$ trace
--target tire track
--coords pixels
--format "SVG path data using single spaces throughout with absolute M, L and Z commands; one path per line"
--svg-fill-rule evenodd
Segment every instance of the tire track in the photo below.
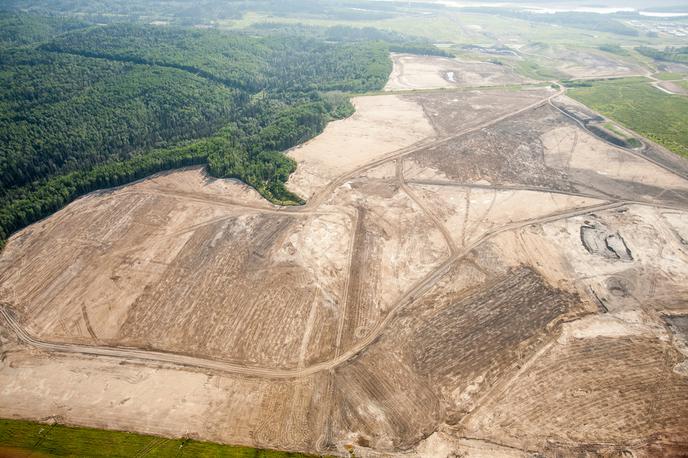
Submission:
M 340 366 L 357 356 L 377 340 L 394 317 L 405 307 L 413 303 L 449 271 L 456 261 L 462 259 L 483 243 L 502 233 L 534 224 L 543 224 L 599 211 L 617 208 L 634 202 L 619 201 L 584 207 L 563 212 L 558 212 L 516 223 L 512 223 L 487 231 L 469 245 L 446 260 L 440 266 L 418 282 L 402 296 L 395 307 L 372 329 L 370 333 L 345 352 L 328 361 L 324 361 L 304 368 L 288 369 L 252 366 L 218 359 L 203 358 L 168 352 L 143 350 L 138 348 L 89 345 L 43 341 L 29 334 L 18 322 L 8 304 L 0 304 L 0 314 L 10 328 L 22 342 L 35 348 L 51 352 L 97 356 L 184 367 L 228 373 L 250 377 L 259 377 L 273 379 L 279 379 L 305 377 Z
M 453 256 L 458 250 L 455 242 L 449 231 L 444 224 L 416 195 L 413 191 L 407 184 L 404 178 L 403 169 L 403 157 L 396 160 L 396 176 L 398 184 L 402 190 L 413 202 L 417 204 L 420 208 L 433 223 L 435 226 L 441 233 L 450 252 L 450 256 Z
M 341 345 L 344 327 L 347 321 L 347 314 L 350 308 L 349 303 L 352 297 L 356 297 L 356 292 L 360 283 L 359 273 L 353 271 L 357 268 L 354 258 L 357 257 L 358 252 L 364 249 L 364 227 L 365 209 L 358 207 L 356 210 L 356 215 L 353 220 L 353 233 L 349 245 L 349 255 L 347 269 L 347 277 L 345 283 L 342 304 L 335 343 L 335 357 L 339 356 L 341 349 Z

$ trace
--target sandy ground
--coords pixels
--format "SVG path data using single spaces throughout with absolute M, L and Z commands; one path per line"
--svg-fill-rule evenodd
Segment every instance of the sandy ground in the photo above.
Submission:
M 409 95 L 405 97 L 420 104 L 439 136 L 444 137 L 455 135 L 464 130 L 476 127 L 496 117 L 503 116 L 541 101 L 548 96 L 555 93 L 551 88 L 540 88 L 520 91 L 486 90 L 476 89 L 458 92 L 449 95 L 441 93 L 430 93 Z
M 359 97 L 351 100 L 357 110 L 350 118 L 330 123 L 322 134 L 310 141 L 289 151 L 289 155 L 298 162 L 297 170 L 290 178 L 287 184 L 288 188 L 304 198 L 308 198 L 336 177 L 346 172 L 392 152 L 434 135 L 433 128 L 425 117 L 422 108 L 413 101 L 390 95 L 386 96 Z
M 316 440 L 319 426 L 317 417 L 308 417 L 316 412 L 309 405 L 314 402 L 313 381 L 283 382 L 269 381 L 127 364 L 105 359 L 48 356 L 20 350 L 9 354 L 0 373 L 0 415 L 5 418 L 53 418 L 63 423 L 129 431 L 141 431 L 164 436 L 200 438 L 213 441 L 268 446 L 280 441 L 285 449 L 304 449 L 304 431 L 310 441 Z M 278 406 L 285 397 L 290 400 L 287 406 Z M 283 415 L 286 408 L 288 414 L 275 422 L 273 417 Z M 277 423 L 284 423 L 277 430 L 272 427 Z M 40 398 L 51 401 L 36 404 Z M 43 379 L 41 384 L 34 383 L 36 379 Z M 265 428 L 266 423 L 272 423 L 271 428 Z M 52 374 L 45 379 L 42 374 Z
M 390 91 L 463 87 L 470 86 L 483 86 L 525 83 L 525 79 L 517 75 L 506 67 L 486 62 L 476 62 L 432 56 L 425 56 L 421 57 L 407 54 L 393 54 L 392 57 L 394 66 L 385 90 Z
M 314 327 L 320 331 L 308 338 L 330 340 L 342 286 L 340 277 L 346 266 L 351 219 L 346 213 L 313 215 L 305 214 L 256 213 L 272 207 L 257 199 L 255 191 L 240 183 L 209 181 L 198 168 L 161 176 L 110 192 L 93 194 L 81 199 L 17 237 L 3 254 L 0 272 L 2 300 L 14 303 L 31 333 L 44 338 L 76 342 L 116 343 L 209 356 L 221 356 L 255 364 L 297 365 L 301 359 L 322 358 L 329 345 L 303 341 L 305 328 Z M 261 326 L 254 327 L 250 336 L 238 331 L 232 339 L 231 329 L 242 330 L 261 313 L 274 315 L 276 309 L 286 314 L 276 330 Z M 265 282 L 261 288 L 249 288 L 257 283 Z M 81 224 L 86 215 L 92 224 Z M 289 345 L 273 345 L 275 339 Z M 221 197 L 234 188 L 228 199 Z
M 552 91 L 413 94 L 356 98 L 356 115 L 330 124 L 322 135 L 289 152 L 300 164 L 288 186 L 311 200 L 307 206 L 280 208 L 263 201 L 253 189 L 233 180 L 211 180 L 199 167 L 161 174 L 119 189 L 89 194 L 48 218 L 12 236 L 0 260 L 0 417 L 40 420 L 341 456 L 471 457 L 572 456 L 680 456 L 688 447 L 688 184 L 687 180 L 631 152 L 601 142 L 546 102 Z M 442 70 L 444 63 L 405 57 L 407 68 Z M 434 84 L 428 70 L 427 80 L 411 82 L 423 87 Z
M 598 175 L 605 177 L 653 186 L 667 186 L 679 189 L 688 189 L 688 182 L 667 171 L 644 160 L 605 143 L 590 134 L 572 126 L 567 126 L 554 129 L 547 132 L 540 138 L 545 148 L 545 164 L 557 168 L 563 166 L 574 169 L 587 170 Z
M 600 204 L 603 200 L 568 195 L 534 191 L 469 188 L 449 184 L 441 185 L 414 184 L 411 181 L 411 186 L 419 196 L 429 203 L 450 231 L 456 243 L 460 246 L 467 246 L 488 231 L 511 223 L 533 219 L 556 212 Z
M 393 65 L 393 69 L 390 75 L 389 80 L 384 89 L 389 91 L 396 90 L 408 90 L 430 88 L 448 88 L 454 86 L 454 83 L 447 78 L 447 72 L 443 69 L 449 67 L 454 63 L 452 59 L 437 57 L 427 57 L 422 60 L 410 55 L 400 54 L 392 54 Z

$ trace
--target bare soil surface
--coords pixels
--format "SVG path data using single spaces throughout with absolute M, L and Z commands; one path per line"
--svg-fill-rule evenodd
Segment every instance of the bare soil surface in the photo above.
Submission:
M 361 97 L 352 99 L 356 111 L 351 117 L 330 123 L 322 134 L 312 140 L 289 151 L 288 154 L 297 161 L 298 166 L 296 172 L 292 174 L 287 184 L 290 190 L 307 199 L 311 197 L 338 176 L 342 174 L 404 147 L 409 146 L 434 134 L 433 128 L 418 105 L 412 100 L 392 95 Z
M 532 104 L 541 101 L 555 92 L 550 89 L 535 89 L 513 92 L 486 90 L 473 90 L 465 92 L 456 92 L 450 95 L 439 93 L 429 93 L 406 96 L 405 99 L 413 100 L 420 105 L 437 133 L 441 137 L 453 136 L 464 130 L 473 128 L 499 116 L 507 115 Z
M 572 78 L 594 78 L 618 76 L 643 75 L 648 71 L 638 64 L 630 60 L 591 49 L 566 47 L 561 45 L 550 46 L 541 43 L 524 47 L 520 51 L 527 56 L 532 56 L 542 59 L 542 63 L 548 67 L 551 67 Z
M 385 89 L 389 91 L 463 87 L 470 86 L 492 86 L 523 83 L 527 81 L 507 67 L 487 62 L 471 61 L 432 56 L 418 56 L 406 54 L 392 54 L 393 69 Z
M 41 420 L 341 456 L 474 457 L 577 456 L 680 456 L 688 450 L 688 189 L 686 160 L 664 157 L 649 144 L 642 152 L 616 147 L 595 136 L 552 99 L 560 94 L 552 90 L 504 91 L 504 89 L 358 97 L 354 117 L 332 123 L 321 136 L 290 152 L 300 165 L 288 185 L 309 200 L 303 207 L 275 207 L 239 181 L 210 179 L 199 167 L 164 173 L 118 189 L 93 193 L 13 236 L 0 256 L 0 417 Z M 404 64 L 444 71 L 444 62 L 406 56 Z M 578 105 L 579 115 L 597 116 Z

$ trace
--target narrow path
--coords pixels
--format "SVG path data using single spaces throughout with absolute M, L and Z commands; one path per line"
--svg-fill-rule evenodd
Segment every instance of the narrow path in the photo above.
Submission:
M 356 268 L 354 261 L 357 249 L 357 245 L 361 242 L 362 235 L 363 237 L 365 210 L 357 207 L 355 216 L 352 222 L 352 232 L 348 249 L 349 255 L 347 263 L 347 273 L 342 298 L 342 302 L 335 343 L 335 358 L 339 356 L 341 351 L 341 344 L 351 293 L 351 282 L 353 275 L 353 269 Z
M 293 206 L 271 207 L 259 204 L 253 205 L 225 199 L 206 197 L 191 193 L 175 192 L 156 189 L 147 189 L 145 190 L 134 190 L 120 191 L 117 195 L 156 195 L 176 199 L 201 203 L 219 207 L 223 207 L 261 213 L 302 215 L 327 214 L 333 212 L 319 211 L 304 211 L 302 207 Z
M 597 194 L 557 190 L 557 189 L 523 185 L 487 185 L 475 183 L 469 183 L 447 180 L 408 180 L 407 183 L 414 184 L 438 186 L 446 186 L 470 189 L 481 189 L 503 191 L 530 191 L 544 193 L 565 195 L 569 196 L 609 201 L 623 201 L 630 204 L 677 210 L 682 211 L 688 211 L 688 206 L 682 206 L 646 200 L 638 200 L 626 199 L 622 197 L 605 193 L 601 191 Z M 658 199 L 662 194 L 673 191 L 669 189 L 663 189 L 661 193 L 653 198 Z
M 396 160 L 396 178 L 401 190 L 409 196 L 420 208 L 433 223 L 435 226 L 441 233 L 447 245 L 452 256 L 459 250 L 453 238 L 445 225 L 425 204 L 413 191 L 407 184 L 404 178 L 403 169 L 403 157 Z
M 661 84 L 659 81 L 655 81 L 651 83 L 652 86 L 661 91 L 669 95 L 681 95 L 676 93 L 675 93 L 661 86 Z

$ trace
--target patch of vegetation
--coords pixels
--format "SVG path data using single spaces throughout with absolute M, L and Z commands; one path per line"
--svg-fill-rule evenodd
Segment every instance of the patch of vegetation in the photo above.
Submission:
M 38 17 L 30 14 L 9 12 L 2 12 L 0 15 L 0 45 L 5 46 L 18 46 L 48 40 L 58 35 L 69 31 L 87 27 L 89 24 L 83 21 L 77 19 L 62 17 Z
M 640 76 L 642 77 L 605 78 L 578 80 L 562 80 L 561 82 L 566 88 L 587 87 L 592 87 L 596 85 L 619 84 L 631 84 L 648 83 L 650 79 Z
M 634 138 L 628 138 L 626 141 L 628 147 L 633 148 L 638 148 L 642 146 L 642 144 L 638 139 Z
M 52 425 L 16 420 L 0 420 L 0 456 L 5 452 L 10 456 L 21 453 L 29 453 L 33 456 L 98 457 L 130 457 L 143 455 L 151 457 L 169 457 L 173 456 L 200 457 L 265 458 L 306 458 L 315 456 L 306 454 L 257 449 L 249 447 L 225 445 L 188 439 L 170 439 L 124 432 Z
M 592 87 L 593 83 L 591 81 L 585 80 L 570 80 L 566 79 L 568 80 L 562 80 L 561 82 L 564 86 L 568 88 L 579 87 Z
M 43 50 L 133 63 L 177 68 L 223 84 L 229 87 L 255 92 L 262 90 L 341 90 L 364 91 L 378 88 L 386 82 L 389 64 L 387 59 L 388 47 L 385 43 L 373 41 L 334 44 L 297 35 L 271 35 L 263 37 L 253 37 L 246 34 L 206 30 L 202 31 L 170 27 L 145 27 L 129 24 L 120 24 L 106 27 L 94 27 L 61 36 L 42 46 Z
M 189 139 L 208 136 L 224 126 L 240 102 L 237 91 L 180 70 L 30 50 L 19 49 L 0 52 L 0 103 L 3 107 L 0 117 L 0 193 L 29 183 L 40 178 L 87 168 L 110 159 L 125 159 L 136 151 Z
M 662 50 L 645 46 L 635 47 L 637 52 L 643 55 L 659 61 L 664 61 L 682 63 L 688 63 L 688 47 L 667 47 Z
M 605 123 L 604 128 L 612 132 L 620 138 L 624 140 L 626 146 L 633 148 L 637 148 L 643 145 L 639 140 L 635 138 L 630 136 L 623 132 L 612 123 L 608 122 L 609 123 Z
M 687 76 L 686 74 L 671 72 L 662 72 L 652 75 L 656 78 L 660 80 L 667 81 L 681 80 Z
M 603 44 L 599 46 L 598 45 L 598 49 L 610 53 L 622 56 L 626 56 L 629 55 L 628 51 L 620 46 L 615 44 Z
M 532 59 L 516 61 L 513 64 L 515 71 L 526 77 L 537 80 L 546 80 L 560 79 L 564 75 L 560 72 L 551 68 L 544 67 Z
M 607 122 L 609 123 L 605 123 L 604 128 L 614 133 L 622 138 L 626 139 L 629 137 L 628 136 L 611 123 Z
M 626 127 L 656 142 L 681 155 L 688 156 L 688 99 L 680 96 L 669 95 L 647 84 L 647 78 L 624 78 L 613 80 L 598 80 L 591 82 L 591 87 L 578 87 L 569 89 L 567 94 Z
M 410 36 L 396 32 L 369 27 L 352 27 L 340 25 L 329 27 L 322 27 L 311 25 L 274 22 L 261 22 L 252 25 L 246 30 L 252 32 L 274 34 L 278 33 L 283 34 L 305 36 L 325 40 L 329 42 L 344 42 L 349 43 L 369 41 L 378 41 L 387 43 L 390 51 L 424 55 L 430 55 L 446 57 L 453 57 L 453 54 L 438 48 L 429 40 L 420 37 Z

